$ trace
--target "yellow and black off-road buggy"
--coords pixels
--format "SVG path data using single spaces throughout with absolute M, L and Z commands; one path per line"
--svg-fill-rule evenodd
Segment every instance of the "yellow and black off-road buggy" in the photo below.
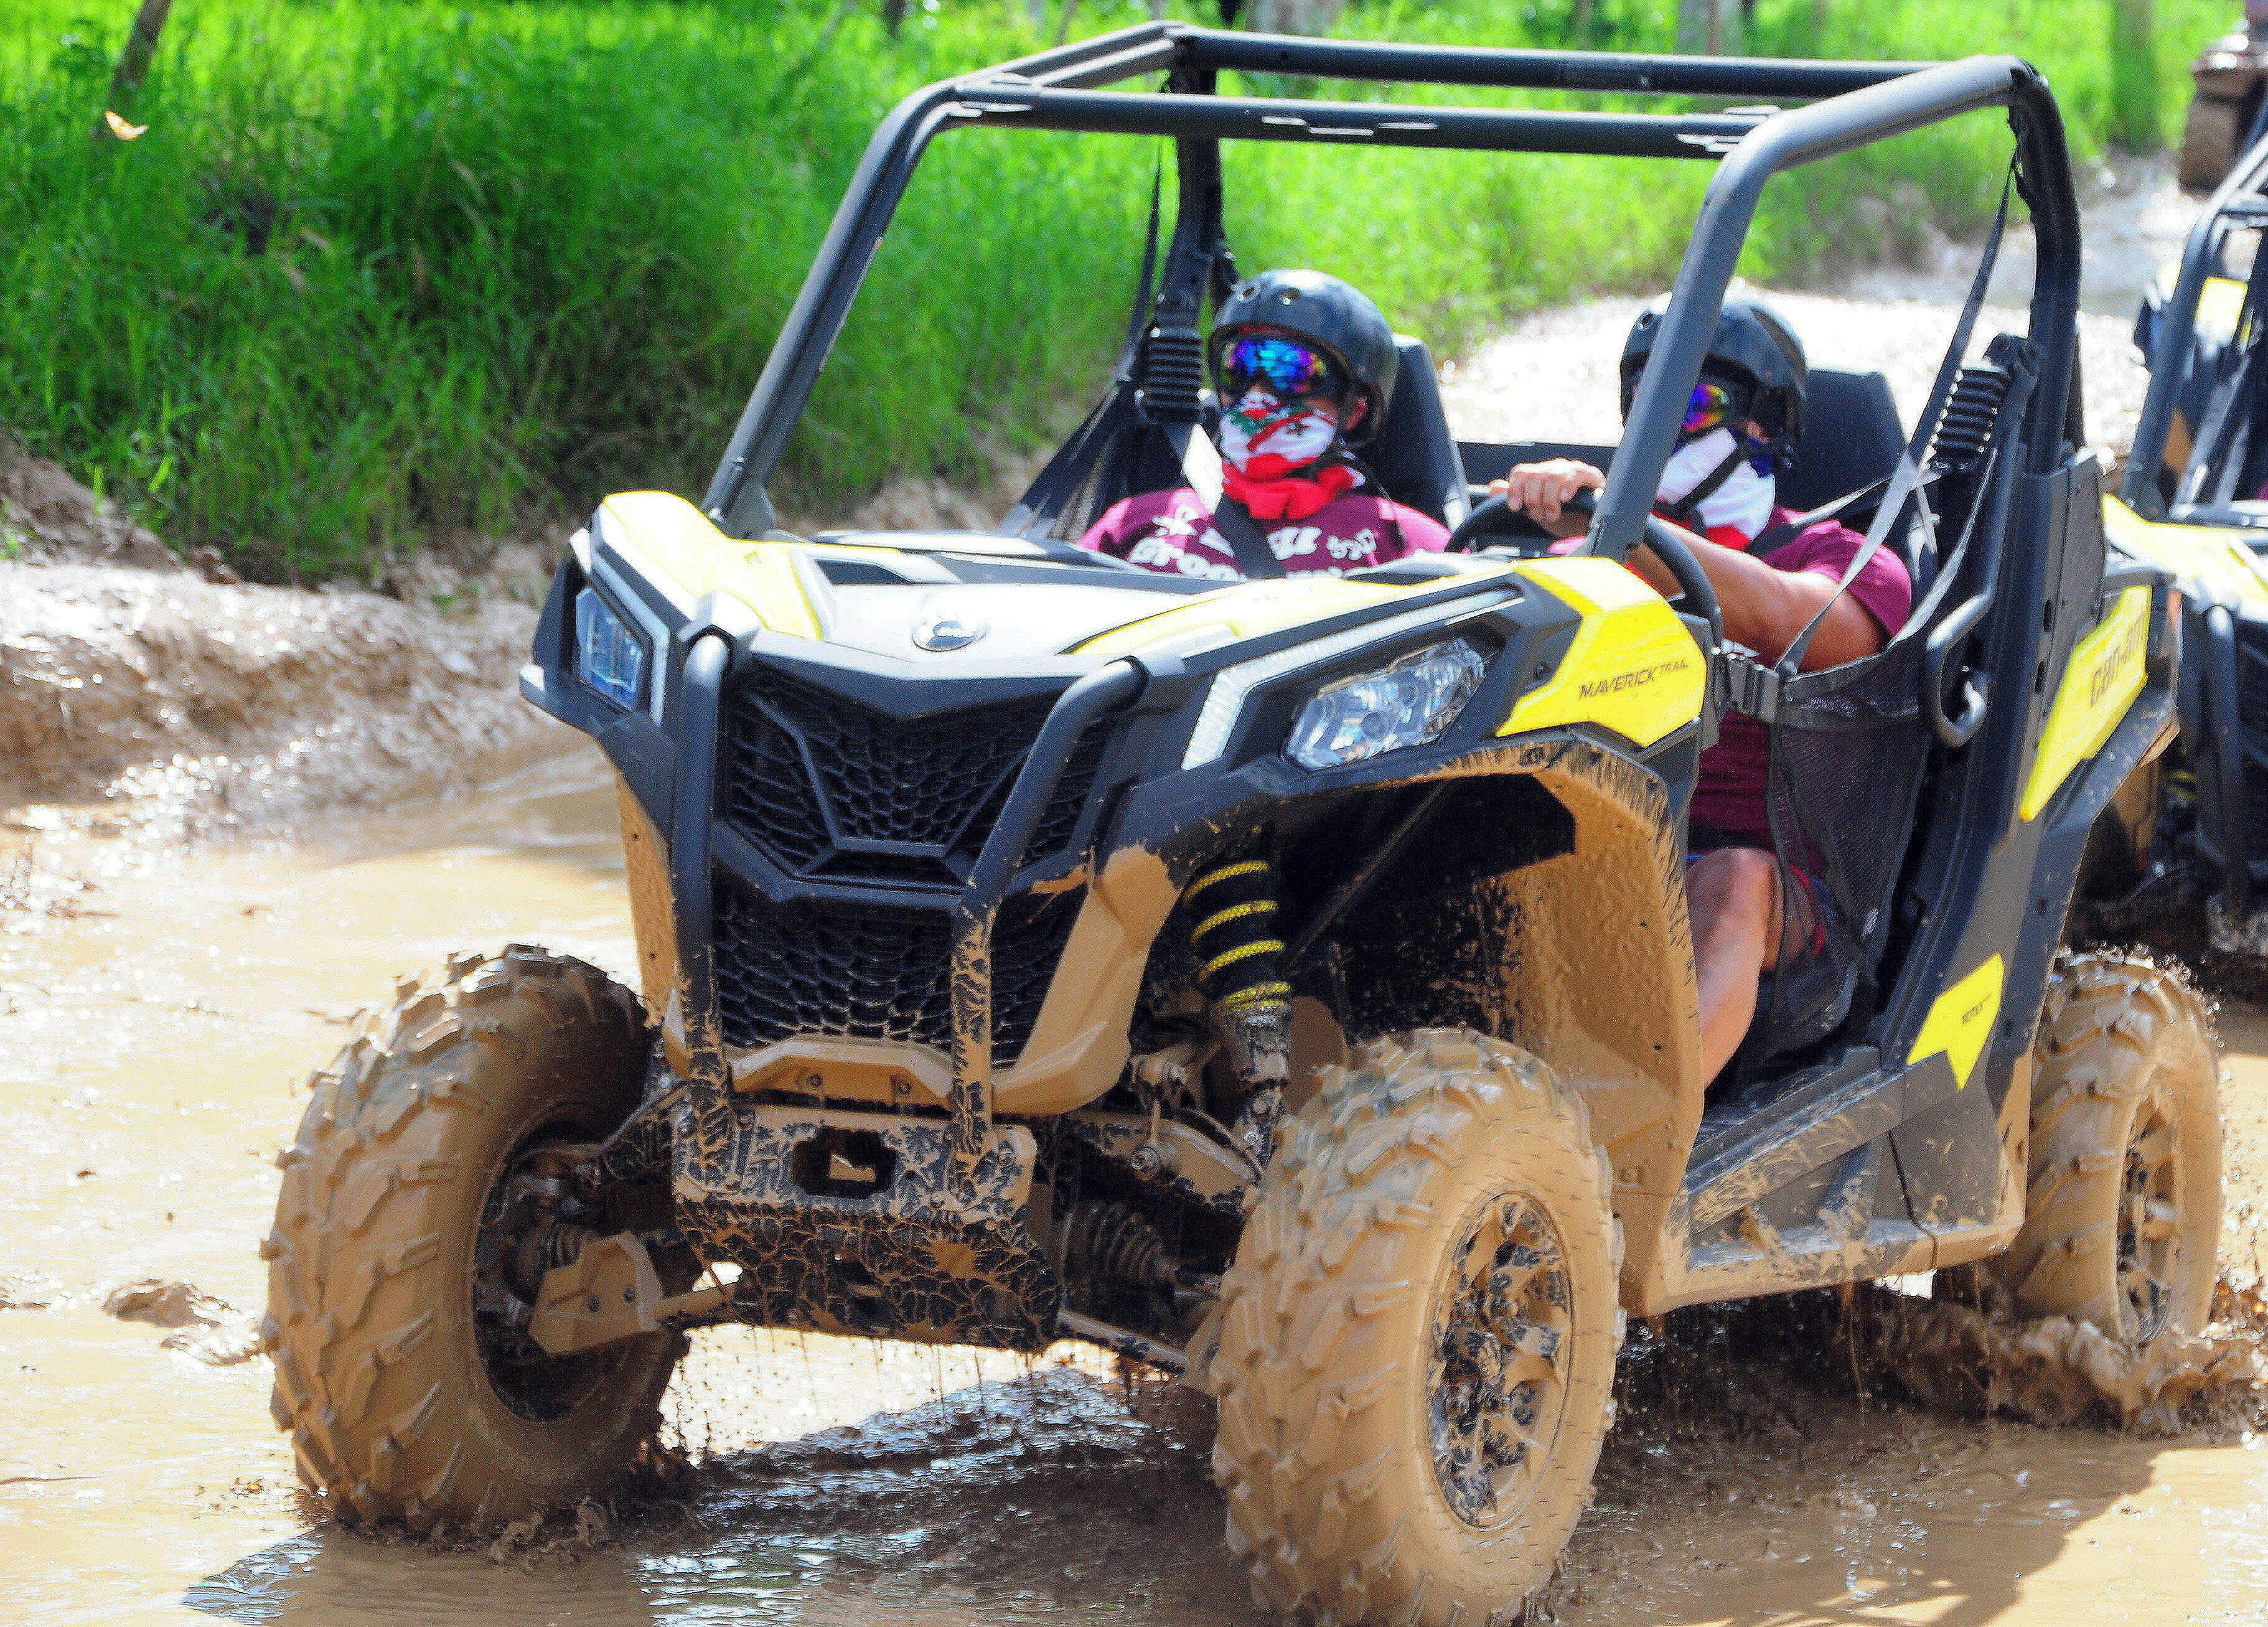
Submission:
M 2174 572 L 2182 596 L 2184 654 L 2178 698 L 2181 742 L 2129 784 L 2102 820 L 2082 884 L 2085 920 L 2102 936 L 2192 924 L 2202 911 L 2214 949 L 2240 959 L 2230 970 L 2268 962 L 2268 256 L 2258 252 L 2268 221 L 2268 139 L 2246 152 L 2212 197 L 2187 240 L 2178 269 L 2152 288 L 2138 317 L 2135 338 L 2150 370 L 2150 384 L 2118 495 L 2106 499 L 2106 530 L 2116 548 Z
M 2058 109 L 2037 74 L 2013 58 L 1915 67 L 1409 48 L 1250 36 L 1163 23 L 1057 49 L 918 92 L 876 135 L 702 506 L 652 492 L 608 497 L 560 569 L 525 684 L 535 703 L 593 737 L 616 768 L 642 989 L 531 947 L 460 961 L 412 988 L 317 1080 L 269 1240 L 276 1410 L 307 1483 L 345 1518 L 489 1522 L 604 1483 L 649 1432 L 687 1329 L 730 1322 L 1034 1350 L 1073 1335 L 1175 1371 L 1219 1402 L 1215 1471 L 1260 1598 L 1330 1622 L 1506 1620 L 1550 1572 L 1589 1495 L 1626 1314 L 1987 1260 L 2023 1308 L 2077 1314 L 2138 1343 L 2203 1318 L 2220 1213 L 2213 1040 L 2194 998 L 2141 963 L 2058 955 L 2075 874 L 2095 817 L 2172 723 L 2166 575 L 2105 561 L 2097 473 L 2071 431 L 2078 220 Z M 1177 483 L 1204 430 L 1202 310 L 1230 284 L 1218 143 L 1232 139 L 1677 158 L 1718 165 L 1673 297 L 1581 554 L 1543 558 L 1478 483 L 1543 446 L 1458 444 L 1414 339 L 1369 462 L 1388 491 L 1454 526 L 1452 552 L 1366 571 L 1234 584 L 1149 574 L 1069 545 L 1125 491 Z M 1963 369 L 1969 320 L 1911 436 L 1878 376 L 1818 373 L 1795 500 L 1873 491 L 1871 538 L 1904 552 L 1922 588 L 1912 622 L 1870 660 L 1816 674 L 1771 670 L 1727 642 L 1707 578 L 1650 506 L 1764 185 L 1778 173 L 1946 118 L 2005 115 L 2039 259 L 2030 324 Z M 786 534 L 764 490 L 912 167 L 942 131 L 992 126 L 1173 137 L 1180 200 L 1155 298 L 1101 403 L 996 534 Z M 1778 990 L 1758 1046 L 1705 1105 L 1683 863 L 1697 758 L 1732 706 L 1771 722 L 1771 809 L 1784 855 L 1830 888 L 1852 975 L 1801 999 Z M 1227 73 L 1722 99 L 1742 111 L 1630 113 L 1276 99 L 1222 92 Z M 1668 602 L 1619 563 L 1643 541 L 1683 585 Z

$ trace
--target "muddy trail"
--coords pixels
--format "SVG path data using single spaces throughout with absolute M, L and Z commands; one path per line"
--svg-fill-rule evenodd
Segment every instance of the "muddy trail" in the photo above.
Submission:
M 1256 1622 L 1206 1470 L 1207 1403 L 1074 1344 L 1038 1358 L 733 1330 L 703 1334 L 670 1397 L 671 1450 L 638 1495 L 465 1548 L 372 1541 L 321 1520 L 296 1490 L 287 1443 L 269 1425 L 266 1365 L 246 1336 L 264 1288 L 254 1244 L 268 1226 L 278 1177 L 271 1160 L 305 1101 L 295 1082 L 334 1048 L 353 1008 L 387 998 L 394 974 L 461 946 L 536 938 L 623 973 L 633 958 L 608 791 L 595 756 L 558 755 L 472 798 L 333 820 L 298 838 L 209 843 L 186 852 L 79 829 L 18 842 L 0 940 L 0 1080 L 15 1108 L 0 1129 L 1 1352 L 8 1417 L 0 1437 L 0 1614 L 8 1622 L 1035 1622 L 1078 1616 L 1194 1623 Z M 2221 1386 L 2181 1434 L 1956 1416 L 1906 1400 L 1867 1323 L 1891 1295 L 1843 1308 L 1823 1295 L 1786 1310 L 1681 1315 L 1635 1341 L 1593 1512 L 1579 1530 L 1552 1606 L 1563 1623 L 2030 1623 L 2080 1627 L 2138 1619 L 2255 1623 L 2268 1599 L 2268 1469 L 2244 1385 Z M 2232 1182 L 2227 1273 L 2257 1297 L 2262 1153 L 2268 1146 L 2268 1013 L 2226 1008 Z

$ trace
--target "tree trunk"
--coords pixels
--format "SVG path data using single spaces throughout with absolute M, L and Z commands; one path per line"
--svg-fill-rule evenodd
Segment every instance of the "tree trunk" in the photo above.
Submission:
M 1064 0 L 1054 40 L 1055 46 L 1060 47 L 1066 42 L 1079 4 L 1079 0 Z
M 2110 137 L 2114 143 L 2137 154 L 2154 153 L 2162 146 L 2163 134 L 2154 45 L 2154 0 L 2110 0 Z
M 1327 33 L 1343 12 L 1346 0 L 1252 0 L 1242 8 L 1253 32 L 1270 33 L 1317 35 Z
M 908 8 L 908 0 L 881 0 L 881 17 L 887 34 L 894 40 L 899 36 Z
M 1677 0 L 1676 49 L 1688 54 L 1705 52 L 1713 55 L 1739 51 L 1742 35 L 1738 0 Z
M 129 108 L 142 85 L 151 65 L 161 33 L 169 14 L 172 0 L 143 0 L 116 65 L 109 93 L 109 107 L 116 111 Z

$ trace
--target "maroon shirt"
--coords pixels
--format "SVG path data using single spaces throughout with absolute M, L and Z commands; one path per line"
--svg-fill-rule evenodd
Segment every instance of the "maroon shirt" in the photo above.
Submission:
M 1764 725 L 1745 715 L 1729 712 L 1722 718 L 1718 743 L 1702 755 L 1690 822 L 1747 844 L 1769 849 L 1774 846 L 1766 809 L 1769 731 Z M 1846 591 L 1877 622 L 1887 639 L 1904 626 L 1911 608 L 1912 583 L 1904 561 L 1887 545 L 1876 551 Z M 1837 583 L 1864 543 L 1863 535 L 1838 523 L 1828 521 L 1814 526 L 1760 558 L 1778 570 L 1816 572 Z M 1775 507 L 1770 524 L 1778 526 L 1795 517 L 1792 511 Z
M 1418 552 L 1440 552 L 1449 535 L 1445 526 L 1419 512 L 1358 490 L 1343 494 L 1300 521 L 1260 522 L 1271 548 L 1287 574 L 1322 572 L 1332 575 L 1391 562 Z M 1210 512 L 1191 488 L 1134 495 L 1111 506 L 1079 541 L 1079 547 L 1120 557 L 1155 571 L 1224 581 L 1243 580 L 1232 545 L 1213 527 Z

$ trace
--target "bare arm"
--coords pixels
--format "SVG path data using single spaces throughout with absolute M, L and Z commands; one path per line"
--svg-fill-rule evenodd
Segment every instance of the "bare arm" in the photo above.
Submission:
M 1675 526 L 1719 597 L 1727 637 L 1776 663 L 1822 606 L 1833 603 L 1805 654 L 1803 670 L 1819 670 L 1878 653 L 1884 643 L 1881 629 L 1864 606 L 1847 594 L 1837 598 L 1837 581 L 1815 571 L 1783 571 L 1739 549 L 1727 548 Z M 1587 522 L 1564 507 L 1578 490 L 1604 487 L 1604 475 L 1594 467 L 1569 459 L 1518 467 L 1491 487 L 1555 536 L 1578 535 Z M 1632 552 L 1628 563 L 1666 598 L 1680 592 L 1668 568 L 1648 548 Z
M 1821 670 L 1879 653 L 1885 644 L 1881 629 L 1864 606 L 1846 593 L 1837 597 L 1839 579 L 1812 571 L 1781 571 L 1750 555 L 1672 526 L 1683 538 L 1717 593 L 1723 615 L 1726 637 L 1776 664 L 1815 616 L 1832 602 L 1804 655 L 1802 671 Z M 1649 549 L 1634 549 L 1629 563 L 1658 591 L 1669 597 L 1679 591 L 1668 570 Z

